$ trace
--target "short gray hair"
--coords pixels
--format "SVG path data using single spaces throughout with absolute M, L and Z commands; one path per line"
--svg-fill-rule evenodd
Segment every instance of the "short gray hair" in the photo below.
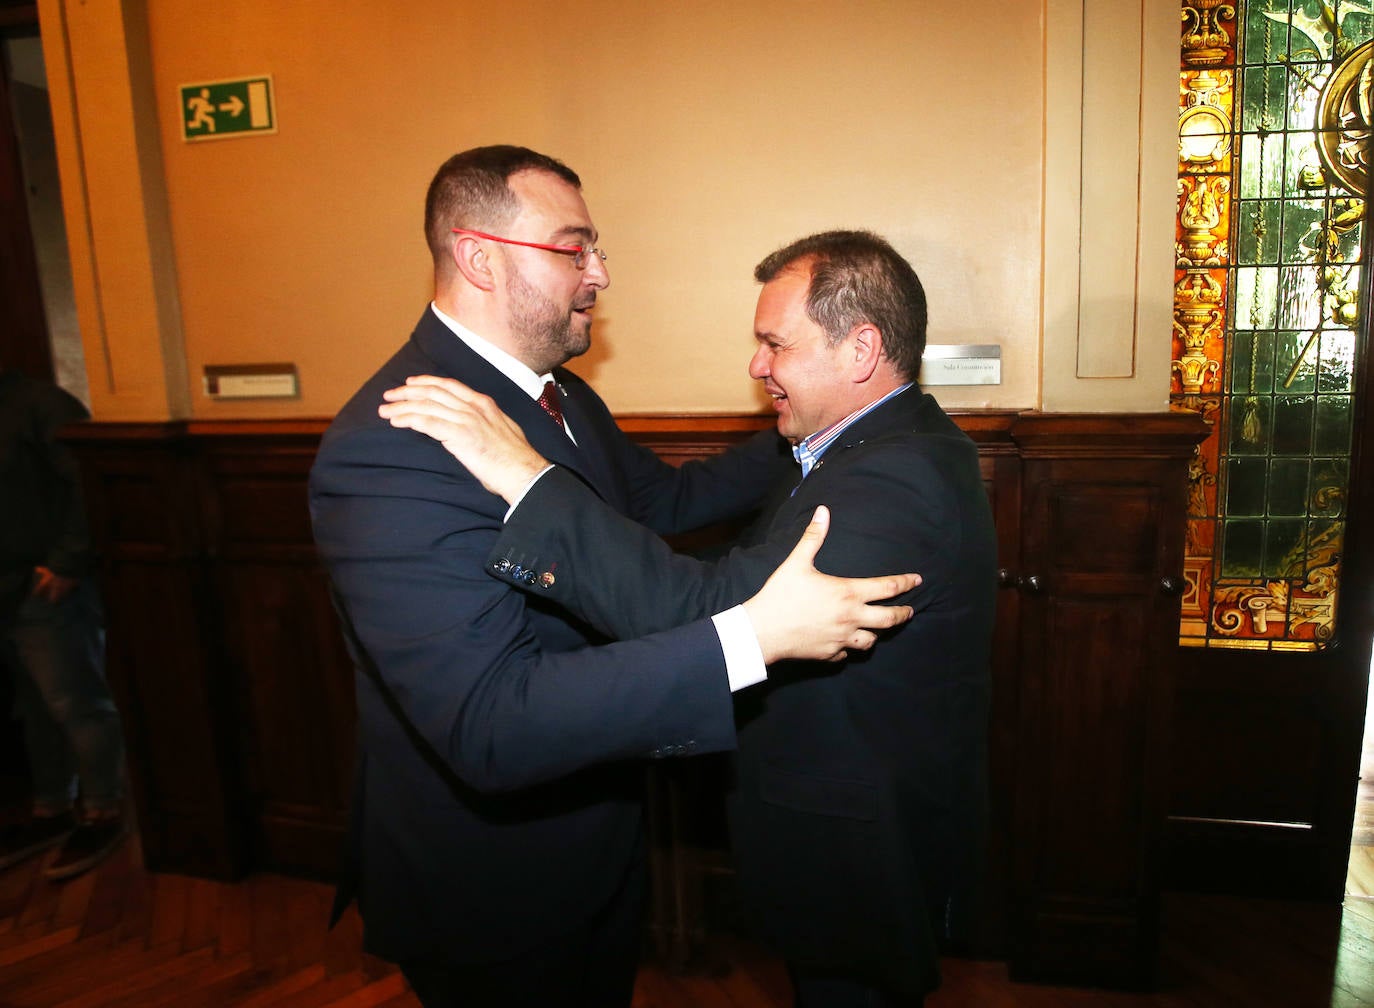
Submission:
M 761 283 L 768 283 L 790 267 L 810 271 L 806 308 L 808 317 L 824 331 L 832 345 L 843 339 L 857 324 L 873 324 L 882 334 L 884 355 L 905 379 L 916 381 L 926 341 L 927 307 L 923 287 L 913 268 L 886 240 L 869 231 L 834 230 L 804 237 L 770 254 L 755 268 L 754 277 Z

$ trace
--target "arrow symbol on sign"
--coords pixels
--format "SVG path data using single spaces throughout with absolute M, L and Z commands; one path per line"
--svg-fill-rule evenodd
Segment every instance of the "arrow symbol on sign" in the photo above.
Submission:
M 228 111 L 232 117 L 236 117 L 240 114 L 244 107 L 242 100 L 237 95 L 233 95 L 230 101 L 222 103 L 217 107 L 221 111 Z

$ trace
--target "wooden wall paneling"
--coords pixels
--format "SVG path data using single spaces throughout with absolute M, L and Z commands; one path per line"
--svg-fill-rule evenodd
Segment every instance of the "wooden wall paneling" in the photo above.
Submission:
M 1359 752 L 1360 740 L 1348 736 L 1363 721 L 1360 688 L 1368 678 L 1368 644 L 1351 668 L 1358 645 L 1323 656 L 1298 654 L 1272 655 L 1217 649 L 1178 648 L 1174 667 L 1179 714 L 1172 764 L 1168 835 L 1168 881 L 1172 887 L 1197 891 L 1340 901 L 1344 893 L 1345 866 L 1350 846 L 1350 815 L 1358 779 L 1358 765 L 1341 770 L 1342 756 Z
M 324 877 L 336 871 L 346 824 L 352 771 L 355 711 L 351 668 L 329 600 L 327 579 L 313 548 L 305 486 L 319 436 L 308 431 L 296 435 L 248 436 L 235 432 L 201 437 L 211 493 L 208 530 L 223 607 L 226 662 L 237 700 L 235 721 L 240 743 L 246 818 L 250 824 L 255 866 Z
M 1310 691 L 1311 681 L 1299 669 L 1257 670 L 1247 656 L 1224 652 L 1212 655 L 1205 681 L 1180 684 L 1181 701 L 1176 717 L 1173 792 L 1169 811 L 1176 816 L 1196 816 L 1278 823 L 1312 823 L 1319 814 L 1320 791 L 1311 785 L 1323 760 L 1323 729 L 1318 704 Z M 1215 771 L 1204 775 L 1189 774 L 1188 769 L 1206 765 Z
M 1192 415 L 1161 415 L 1124 422 L 1120 417 L 1024 417 L 1013 432 L 1023 455 L 1020 661 L 1019 762 L 1014 807 L 1016 846 L 1009 967 L 1015 977 L 1133 988 L 1152 987 L 1157 953 L 1160 838 L 1164 824 L 1170 691 L 1163 659 L 1176 634 L 1181 581 L 1186 460 L 1204 428 Z
M 956 414 L 956 420 L 978 445 L 981 467 L 994 518 L 998 544 L 999 572 L 998 604 L 992 648 L 988 762 L 988 829 L 986 838 L 985 869 L 979 903 L 971 911 L 974 917 L 960 928 L 971 937 L 969 947 L 949 950 L 979 957 L 1000 958 L 1006 955 L 1014 844 L 1012 799 L 1016 791 L 1018 758 L 1016 733 L 1019 705 L 1020 595 L 1015 589 L 1019 565 L 1021 509 L 1021 461 L 1010 431 L 1017 418 L 1015 413 Z
M 1021 976 L 1122 984 L 1146 982 L 1150 970 L 1162 735 L 1168 690 L 1158 647 L 1176 634 L 1177 600 L 1160 592 L 1160 580 L 1181 565 L 1183 470 L 1202 423 L 1191 417 L 1068 417 L 986 411 L 956 417 L 975 440 L 997 525 L 1002 571 L 994 656 L 990 754 L 991 810 L 986 897 L 976 922 L 974 954 L 1008 954 Z M 112 672 L 130 736 L 131 762 L 149 867 L 227 878 L 249 867 L 327 876 L 334 868 L 349 797 L 354 717 L 351 673 L 310 536 L 305 483 L 324 421 L 78 426 L 73 437 L 87 470 L 94 528 L 106 549 Z M 719 782 L 705 762 L 693 761 L 693 779 L 651 779 L 651 823 L 656 854 L 655 935 L 684 962 L 712 924 L 711 879 L 728 878 L 728 844 L 719 808 Z M 771 423 L 769 417 L 625 417 L 626 431 L 673 463 L 713 453 Z
M 766 416 L 749 416 L 708 415 L 695 419 L 685 416 L 657 416 L 634 414 L 617 418 L 617 423 L 633 440 L 655 452 L 658 457 L 674 466 L 715 455 L 763 430 L 774 427 L 774 418 Z M 738 537 L 749 524 L 749 518 L 745 517 L 666 537 L 666 541 L 677 551 L 699 555 L 714 550 Z M 655 781 L 667 781 L 669 775 L 653 772 L 650 777 Z M 699 790 L 695 784 L 688 791 Z
M 83 425 L 73 428 L 70 440 L 83 464 L 88 513 L 96 541 L 103 551 L 102 586 L 107 618 L 107 672 L 124 722 L 131 782 L 148 867 L 229 880 L 246 869 L 233 726 L 221 715 L 230 702 L 220 663 L 217 624 L 219 601 L 204 555 L 200 513 L 200 479 L 190 442 L 172 425 Z
M 710 926 L 719 924 L 722 910 L 711 883 L 729 876 L 728 842 L 722 796 L 728 773 L 728 760 L 718 754 L 685 761 L 653 761 L 646 769 L 646 818 L 651 896 L 647 929 L 657 959 L 675 969 L 690 969 L 705 944 Z M 775 424 L 771 416 L 705 416 L 625 415 L 616 420 L 631 438 L 674 466 L 713 455 Z M 668 539 L 673 547 L 682 552 L 706 551 L 736 538 L 746 522 L 725 522 Z
M 677 467 L 687 461 L 713 456 L 763 430 L 773 428 L 775 421 L 769 416 L 704 415 L 700 417 L 631 414 L 617 417 L 617 424 L 631 439 L 655 452 L 661 459 Z

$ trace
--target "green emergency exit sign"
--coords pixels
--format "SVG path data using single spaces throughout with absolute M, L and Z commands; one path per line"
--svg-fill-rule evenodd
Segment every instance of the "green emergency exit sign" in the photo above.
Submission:
M 276 117 L 270 75 L 182 85 L 179 90 L 183 139 L 189 141 L 276 133 Z

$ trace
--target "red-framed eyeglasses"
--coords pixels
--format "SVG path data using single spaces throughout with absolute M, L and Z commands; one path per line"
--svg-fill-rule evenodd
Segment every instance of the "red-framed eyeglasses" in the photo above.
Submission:
M 577 245 L 559 245 L 530 242 L 507 238 L 469 229 L 451 228 L 452 233 L 465 234 L 498 242 L 554 252 L 571 256 L 574 267 L 580 270 L 586 268 L 591 256 L 596 256 L 603 264 L 607 259 L 606 253 L 597 247 Z

